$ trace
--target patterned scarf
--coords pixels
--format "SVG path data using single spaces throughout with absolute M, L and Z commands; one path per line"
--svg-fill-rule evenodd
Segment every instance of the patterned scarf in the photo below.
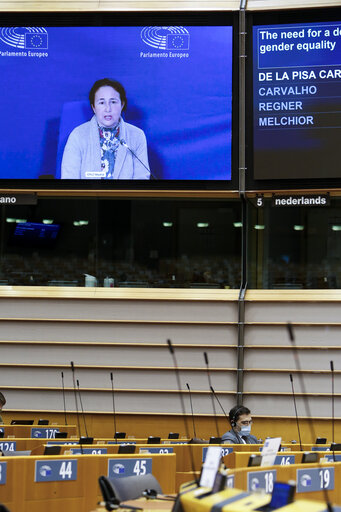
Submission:
M 98 126 L 99 130 L 100 143 L 101 149 L 101 170 L 104 170 L 106 174 L 103 179 L 113 179 L 113 175 L 116 156 L 119 144 L 118 138 L 119 134 L 119 122 L 117 125 L 111 128 L 104 127 Z

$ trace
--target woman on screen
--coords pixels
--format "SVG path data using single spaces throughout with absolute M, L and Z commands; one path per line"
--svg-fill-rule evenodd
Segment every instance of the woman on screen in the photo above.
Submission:
M 146 137 L 142 130 L 124 121 L 121 114 L 127 107 L 127 101 L 125 89 L 119 82 L 105 78 L 95 82 L 89 93 L 89 101 L 94 114 L 91 120 L 76 127 L 69 136 L 64 150 L 61 168 L 61 179 L 150 179 L 150 174 L 148 162 Z

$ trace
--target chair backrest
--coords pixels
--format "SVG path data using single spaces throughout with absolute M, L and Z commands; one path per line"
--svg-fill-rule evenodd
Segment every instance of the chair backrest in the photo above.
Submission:
M 156 478 L 151 474 L 144 475 L 132 476 L 117 478 L 110 478 L 103 476 L 99 477 L 99 483 L 104 501 L 119 502 L 138 498 L 142 496 L 144 491 L 149 490 L 156 491 L 157 494 L 162 494 L 162 490 L 160 485 Z
M 134 445 L 124 444 L 120 444 L 118 449 L 118 453 L 121 454 L 125 453 L 126 454 L 130 454 L 135 453 L 136 449 L 136 446 Z
M 161 437 L 155 436 L 149 436 L 147 439 L 147 444 L 160 444 L 161 442 Z
M 68 434 L 67 432 L 56 432 L 55 435 L 56 440 L 58 438 L 67 438 Z
M 126 437 L 126 432 L 116 432 L 115 434 L 115 438 L 118 439 L 122 439 Z
M 170 432 L 168 436 L 168 439 L 179 439 L 179 433 L 176 433 Z
M 49 446 L 46 446 L 44 447 L 44 451 L 43 455 L 59 455 L 61 452 L 61 448 L 63 448 L 59 445 L 53 445 Z
M 34 424 L 34 420 L 23 420 L 17 419 L 19 420 L 11 420 L 11 425 L 32 425 Z

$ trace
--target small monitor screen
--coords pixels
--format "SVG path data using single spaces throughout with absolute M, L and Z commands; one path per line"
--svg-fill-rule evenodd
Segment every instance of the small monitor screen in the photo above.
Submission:
M 172 180 L 231 180 L 232 102 L 232 26 L 164 26 L 31 26 L 27 27 L 7 26 L 0 29 L 0 92 L 2 108 L 0 122 L 0 180 L 47 179 L 62 180 L 66 188 L 71 180 Z
M 254 124 L 254 179 L 313 179 L 340 178 L 339 148 L 341 133 L 341 22 L 331 21 L 266 25 L 254 25 L 253 30 L 253 98 Z
M 56 240 L 60 228 L 60 224 L 48 224 L 28 222 L 20 222 L 15 225 L 14 231 L 12 237 L 12 243 L 18 245 L 32 247 L 41 246 L 41 247 L 53 245 Z

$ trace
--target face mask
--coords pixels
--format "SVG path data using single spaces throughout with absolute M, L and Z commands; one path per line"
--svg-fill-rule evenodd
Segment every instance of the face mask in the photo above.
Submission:
M 246 436 L 250 435 L 251 431 L 251 425 L 247 425 L 249 426 L 242 426 L 240 432 L 238 433 L 242 436 Z

